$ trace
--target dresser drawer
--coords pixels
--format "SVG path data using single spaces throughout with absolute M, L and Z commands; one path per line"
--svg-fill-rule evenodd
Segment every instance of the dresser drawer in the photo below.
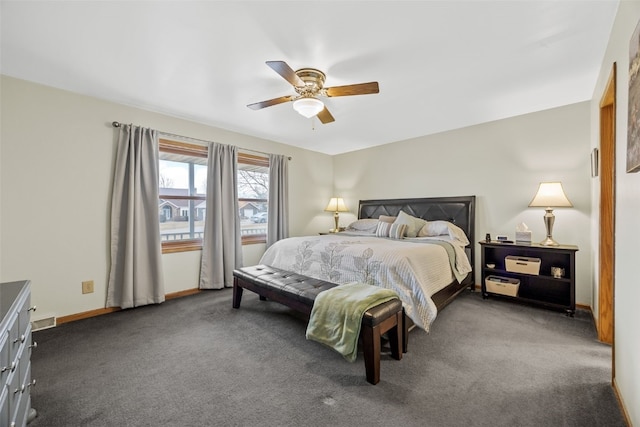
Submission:
M 10 354 L 10 350 L 8 342 L 8 334 L 9 333 L 5 332 L 0 335 L 0 385 L 5 385 L 8 377 L 12 369 L 15 365 L 12 365 L 13 360 L 9 358 Z
M 16 363 L 18 366 L 20 381 L 24 384 L 29 382 L 24 380 L 28 374 L 27 370 L 30 368 L 31 344 L 31 326 L 28 326 L 25 341 L 17 356 Z
M 12 313 L 8 323 L 8 343 L 7 343 L 9 350 L 9 360 L 13 362 L 16 358 L 18 351 L 26 338 L 23 333 L 19 330 L 18 317 L 18 313 Z
M 19 377 L 19 373 L 17 370 L 10 374 L 9 381 L 7 385 L 7 389 L 8 395 L 7 394 L 10 417 L 12 420 L 18 408 L 19 401 L 22 394 L 21 389 L 22 384 Z
M 8 394 L 8 390 L 5 385 L 0 392 L 0 426 L 9 426 L 10 414 L 9 407 Z
M 27 329 L 30 325 L 30 316 L 31 312 L 30 301 L 30 292 L 26 292 L 23 296 L 19 304 L 17 312 L 18 312 L 18 329 L 20 332 L 20 334 L 26 334 Z
M 22 380 L 19 389 L 20 391 L 16 392 L 17 400 L 15 403 L 16 406 L 11 408 L 11 416 L 10 425 L 21 426 L 25 426 L 26 424 L 28 414 L 28 410 L 30 406 L 31 368 L 29 360 L 23 365 L 26 365 L 25 376 Z

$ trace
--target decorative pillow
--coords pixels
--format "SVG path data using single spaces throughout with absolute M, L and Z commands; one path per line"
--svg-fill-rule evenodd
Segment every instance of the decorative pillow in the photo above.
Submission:
M 380 221 L 388 223 L 393 223 L 396 219 L 397 218 L 396 216 L 392 216 L 380 215 L 378 219 Z
M 358 231 L 368 232 L 375 233 L 377 228 L 378 223 L 378 219 L 361 219 L 353 222 L 347 227 L 347 230 Z
M 392 225 L 392 223 L 381 221 L 379 221 L 377 225 L 376 232 L 376 236 L 379 237 L 389 237 L 389 233 Z
M 393 223 L 391 226 L 389 233 L 389 237 L 395 239 L 401 239 L 405 236 L 407 226 L 404 224 Z
M 448 235 L 449 231 L 448 226 L 447 227 L 448 221 L 441 221 L 429 221 L 424 227 L 418 231 L 418 237 L 430 237 L 444 235 Z
M 418 233 L 418 237 L 426 237 L 441 236 L 443 235 L 448 236 L 452 239 L 457 240 L 465 245 L 469 244 L 468 238 L 462 229 L 451 222 L 445 221 L 429 221 Z
M 425 220 L 418 218 L 412 216 L 402 211 L 400 211 L 394 223 L 397 224 L 405 224 L 406 228 L 405 235 L 408 237 L 417 237 L 418 233 L 427 223 Z

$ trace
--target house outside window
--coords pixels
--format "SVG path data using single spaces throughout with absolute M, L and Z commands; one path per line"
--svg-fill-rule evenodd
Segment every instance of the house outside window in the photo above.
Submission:
M 208 151 L 206 146 L 175 141 L 160 139 L 159 154 L 159 216 L 162 247 L 163 253 L 201 250 L 206 210 L 207 158 Z M 239 216 L 241 220 L 242 244 L 262 243 L 266 242 L 268 199 L 269 163 L 267 157 L 243 153 L 238 153 L 238 172 Z

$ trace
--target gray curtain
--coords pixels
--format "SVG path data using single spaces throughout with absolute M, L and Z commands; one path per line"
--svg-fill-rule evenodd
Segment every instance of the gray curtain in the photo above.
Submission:
M 269 179 L 268 214 L 267 240 L 266 247 L 270 246 L 277 241 L 289 237 L 289 228 L 288 213 L 289 209 L 288 186 L 288 157 L 281 155 L 269 154 Z
M 158 142 L 155 130 L 124 124 L 120 126 L 113 186 L 111 213 L 111 263 L 106 303 L 107 307 L 116 307 L 127 308 L 163 302 L 165 297 L 158 209 L 159 200 L 158 179 Z
M 208 150 L 208 169 L 205 220 L 199 289 L 219 289 L 233 286 L 233 269 L 242 266 L 242 250 L 238 201 L 237 178 L 237 147 L 210 142 Z

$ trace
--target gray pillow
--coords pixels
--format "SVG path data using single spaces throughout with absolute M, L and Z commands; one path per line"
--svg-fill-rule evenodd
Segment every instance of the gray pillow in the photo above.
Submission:
M 405 237 L 417 237 L 418 232 L 427 224 L 427 221 L 419 218 L 414 217 L 402 211 L 400 211 L 394 223 L 395 224 L 406 224 Z
M 380 215 L 378 219 L 379 221 L 389 223 L 393 223 L 396 219 L 397 217 L 394 216 Z

